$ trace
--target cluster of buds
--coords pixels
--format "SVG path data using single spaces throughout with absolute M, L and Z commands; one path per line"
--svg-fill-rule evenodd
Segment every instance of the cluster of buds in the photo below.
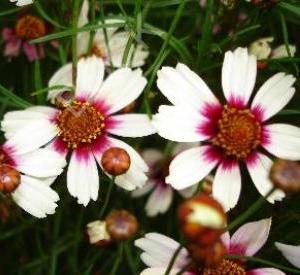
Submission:
M 201 265 L 207 267 L 214 267 L 219 265 L 223 259 L 225 254 L 225 248 L 221 240 L 221 236 L 227 224 L 227 217 L 222 206 L 214 199 L 210 196 L 203 194 L 189 199 L 182 203 L 179 208 L 178 215 L 181 229 L 187 241 L 187 247 L 194 260 Z
M 106 216 L 105 220 L 97 220 L 90 223 L 87 226 L 86 232 L 90 243 L 97 246 L 105 246 L 110 244 L 115 241 L 115 242 L 128 240 L 132 238 L 136 233 L 139 227 L 138 222 L 135 216 L 125 210 L 113 210 Z
M 286 193 L 289 194 L 293 193 L 298 192 L 300 191 L 300 164 L 294 161 L 285 160 L 279 159 L 279 160 L 275 161 L 272 167 L 271 168 L 270 174 L 270 178 L 273 183 L 274 187 L 280 189 Z

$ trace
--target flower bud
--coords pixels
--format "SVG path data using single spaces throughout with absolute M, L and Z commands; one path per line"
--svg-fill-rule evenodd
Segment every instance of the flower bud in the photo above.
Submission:
M 105 171 L 110 174 L 114 176 L 122 175 L 128 171 L 131 162 L 129 154 L 122 148 L 114 147 L 112 147 L 107 150 L 106 150 L 102 156 L 101 163 L 102 166 Z
M 119 241 L 122 240 L 127 240 L 134 236 L 136 233 L 138 229 L 138 222 L 136 218 L 132 214 L 125 210 L 113 210 L 105 219 L 107 226 L 107 230 L 110 235 L 111 235 L 112 239 Z
M 283 160 L 282 159 L 275 161 L 272 167 L 271 168 L 270 174 L 270 178 L 273 183 L 275 187 L 280 189 L 287 193 L 292 193 L 300 191 L 300 164 L 296 162 L 287 160 Z
M 267 59 L 270 55 L 272 50 L 270 44 L 275 39 L 272 37 L 268 37 L 264 38 L 261 38 L 253 42 L 249 45 L 248 50 L 249 54 L 256 56 L 258 60 Z
M 206 267 L 216 267 L 221 264 L 222 260 L 223 261 L 226 250 L 222 241 L 218 239 L 214 244 L 204 245 L 199 245 L 196 243 L 191 243 L 187 245 L 187 247 L 193 259 L 199 264 Z M 218 273 L 210 273 L 213 274 L 220 274 Z
M 222 206 L 213 198 L 205 194 L 201 194 L 187 200 L 180 205 L 178 213 L 179 220 L 181 227 L 183 233 L 188 240 L 202 245 L 206 245 L 211 244 L 218 240 L 224 229 L 227 223 L 227 217 Z
M 105 246 L 111 243 L 112 242 L 111 237 L 107 231 L 106 224 L 106 222 L 105 221 L 97 220 L 87 224 L 87 228 L 86 231 L 89 241 L 89 243 L 98 246 Z
M 7 194 L 11 193 L 16 190 L 20 183 L 21 177 L 19 172 L 13 168 L 7 165 L 1 165 L 0 168 L 0 192 Z

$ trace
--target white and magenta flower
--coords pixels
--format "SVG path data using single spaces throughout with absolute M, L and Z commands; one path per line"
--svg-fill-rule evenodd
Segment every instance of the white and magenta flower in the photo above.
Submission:
M 135 241 L 135 245 L 144 251 L 143 252 L 140 257 L 146 266 L 151 267 L 142 271 L 141 275 L 163 275 L 165 272 L 175 252 L 179 246 L 179 243 L 170 238 L 158 233 L 148 233 L 142 238 Z M 231 238 L 228 232 L 222 235 L 222 240 L 226 248 L 226 253 L 242 256 L 252 256 L 259 250 L 260 250 L 267 240 L 271 224 L 271 219 L 265 219 L 255 222 L 251 222 L 242 226 L 235 232 Z M 194 268 L 182 274 L 187 275 L 194 275 L 225 274 L 265 275 L 267 274 L 278 275 L 286 274 L 279 270 L 274 268 L 259 268 L 247 270 L 246 265 L 246 261 L 234 261 L 225 258 L 217 268 L 206 268 L 200 269 Z M 170 274 L 174 275 L 190 263 L 190 258 L 187 249 L 183 248 L 180 252 L 174 263 L 172 270 Z M 229 273 L 225 273 L 225 269 Z
M 297 246 L 284 244 L 282 243 L 276 242 L 275 245 L 284 256 L 290 263 L 298 268 L 300 268 L 300 245 Z
M 129 170 L 123 175 L 116 177 L 115 183 L 125 189 L 130 190 L 143 186 L 147 179 L 145 173 L 148 169 L 147 165 L 133 148 L 120 140 L 110 137 L 110 134 L 126 137 L 141 137 L 156 133 L 147 115 L 141 114 L 133 114 L 113 115 L 117 112 L 136 99 L 142 92 L 146 84 L 146 80 L 142 75 L 141 70 L 133 70 L 126 68 L 115 70 L 104 82 L 104 62 L 95 56 L 82 59 L 78 62 L 77 71 L 77 78 L 75 90 L 75 97 L 73 102 L 60 108 L 55 108 L 42 106 L 32 107 L 22 111 L 9 112 L 5 116 L 1 126 L 6 136 L 11 138 L 15 143 L 29 150 L 35 149 L 48 144 L 52 148 L 64 156 L 69 152 L 72 152 L 67 174 L 67 184 L 70 194 L 78 199 L 78 203 L 87 205 L 91 199 L 96 200 L 98 196 L 99 180 L 97 162 L 100 166 L 102 153 L 110 147 L 120 147 L 126 150 L 132 160 Z M 64 72 L 64 67 L 60 71 Z
M 286 124 L 276 123 L 268 123 L 268 120 L 278 112 L 288 103 L 295 93 L 294 83 L 296 79 L 291 75 L 278 73 L 265 82 L 254 97 L 251 104 L 249 103 L 255 83 L 257 69 L 255 57 L 247 54 L 247 49 L 239 48 L 233 52 L 229 51 L 225 55 L 222 71 L 222 85 L 226 103 L 222 104 L 198 75 L 182 64 L 178 64 L 176 68 L 164 67 L 159 71 L 157 85 L 161 91 L 173 105 L 171 106 L 163 105 L 159 107 L 159 112 L 153 117 L 153 123 L 158 130 L 159 135 L 167 139 L 180 142 L 194 142 L 201 141 L 202 145 L 185 151 L 178 155 L 170 164 L 170 174 L 165 180 L 176 189 L 183 189 L 200 181 L 217 166 L 213 184 L 213 196 L 222 203 L 226 210 L 233 208 L 238 202 L 241 189 L 241 176 L 239 164 L 244 162 L 258 191 L 264 196 L 271 190 L 272 186 L 268 176 L 272 161 L 267 155 L 264 150 L 278 157 L 291 160 L 300 160 L 300 128 Z M 284 193 L 277 189 L 267 200 L 272 203 L 276 200 L 282 200 Z
M 5 43 L 4 56 L 9 58 L 16 57 L 20 55 L 21 51 L 23 51 L 29 61 L 37 60 L 45 57 L 45 52 L 43 44 L 34 45 L 29 43 L 29 40 L 37 38 L 45 35 L 47 31 L 47 27 L 44 21 L 40 18 L 34 15 L 26 14 L 21 16 L 17 19 L 16 23 L 15 28 L 4 28 L 2 31 L 2 37 Z
M 126 31 L 119 31 L 119 27 L 106 27 L 107 43 L 105 37 L 105 33 L 103 29 L 98 29 L 95 34 L 92 44 L 92 53 L 103 59 L 106 65 L 111 65 L 111 64 L 115 67 L 122 67 L 122 60 L 125 49 L 128 41 L 130 37 L 130 32 L 125 30 Z M 134 68 L 143 66 L 147 57 L 148 57 L 149 53 L 145 48 L 141 41 L 137 41 L 136 46 L 132 45 L 129 51 L 128 58 L 126 65 L 128 67 Z M 80 32 L 77 37 L 77 44 L 78 56 L 85 56 L 88 52 L 90 36 L 90 32 Z M 82 27 L 89 23 L 88 15 L 89 11 L 89 4 L 87 0 L 85 0 L 82 7 L 78 22 L 78 27 Z M 121 23 L 125 21 L 114 19 L 107 19 L 104 23 L 107 24 Z M 103 22 L 100 21 L 97 23 L 102 24 Z
M 20 181 L 15 189 L 11 194 L 14 201 L 25 211 L 38 218 L 46 217 L 47 214 L 53 214 L 57 206 L 57 201 L 60 199 L 58 195 L 50 186 L 58 175 L 61 174 L 66 163 L 65 159 L 58 153 L 48 149 L 40 149 L 29 152 L 27 148 L 15 143 L 11 140 L 9 140 L 0 147 L 0 167 L 7 166 L 16 171 L 16 173 L 20 173 Z M 4 177 L 7 175 L 1 174 L 1 182 L 7 182 Z
M 10 0 L 10 2 L 16 2 L 16 5 L 19 6 L 23 6 L 28 5 L 33 3 L 33 0 Z
M 149 193 L 151 193 L 149 197 L 145 206 L 145 209 L 148 216 L 153 217 L 159 214 L 163 214 L 170 208 L 173 198 L 174 192 L 173 188 L 169 185 L 165 183 L 165 177 L 168 175 L 170 162 L 177 154 L 186 149 L 190 148 L 196 144 L 185 143 L 181 143 L 174 147 L 172 152 L 169 157 L 164 156 L 162 152 L 156 149 L 147 149 L 142 152 L 142 156 L 149 168 L 149 172 L 148 174 L 149 178 L 146 184 L 141 188 L 136 189 L 132 192 L 132 196 L 136 198 L 140 197 Z M 194 185 L 180 191 L 180 194 L 185 197 L 191 197 L 196 190 L 197 186 L 198 185 Z

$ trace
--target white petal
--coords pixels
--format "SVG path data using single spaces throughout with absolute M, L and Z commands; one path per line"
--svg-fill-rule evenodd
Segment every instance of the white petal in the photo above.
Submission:
M 262 153 L 257 153 L 254 160 L 248 161 L 246 162 L 248 170 L 253 181 L 257 189 L 262 196 L 265 196 L 273 187 L 273 185 L 269 178 L 269 174 L 273 161 L 265 155 L 261 154 Z M 277 200 L 282 200 L 285 196 L 284 192 L 280 190 L 275 190 L 273 194 L 269 196 L 267 200 L 271 203 L 274 203 L 276 199 Z
M 76 98 L 90 99 L 98 93 L 102 84 L 104 75 L 104 64 L 101 58 L 97 58 L 96 56 L 85 58 L 81 58 L 77 65 L 77 73 L 76 90 L 75 94 Z
M 174 253 L 179 246 L 179 243 L 168 237 L 158 233 L 147 233 L 144 238 L 139 239 L 134 242 L 135 245 L 144 251 L 144 252 L 141 256 L 142 261 L 149 267 L 167 267 Z M 187 260 L 188 251 L 183 247 L 177 257 L 173 266 L 175 268 L 180 268 L 187 264 L 188 258 Z
M 144 270 L 139 274 L 141 275 L 164 275 L 167 269 L 167 267 L 163 268 L 159 268 L 160 267 L 156 268 L 148 268 Z M 173 268 L 171 269 L 169 274 L 171 275 L 175 275 L 181 270 L 177 268 Z M 187 274 L 186 272 L 183 274 Z
M 53 214 L 57 206 L 56 202 L 59 200 L 57 193 L 51 189 L 48 185 L 43 182 L 43 180 L 26 176 L 21 176 L 21 183 L 12 195 L 13 198 L 16 203 L 27 212 L 34 216 L 38 218 L 44 218 L 48 214 Z
M 23 154 L 35 150 L 51 141 L 58 134 L 58 130 L 57 126 L 50 121 L 45 119 L 40 119 L 35 121 L 28 123 L 23 127 L 14 133 L 13 134 L 6 143 L 7 145 L 11 147 L 19 154 Z
M 126 150 L 130 157 L 131 163 L 128 171 L 124 174 L 116 177 L 115 182 L 117 185 L 129 191 L 131 191 L 137 188 L 143 187 L 148 178 L 145 174 L 149 169 L 147 165 L 140 155 L 135 151 L 136 150 L 124 142 L 113 138 L 109 138 L 109 142 L 112 147 L 118 147 L 122 148 Z M 100 161 L 102 159 L 95 155 L 95 158 Z
M 285 124 L 273 124 L 265 126 L 268 137 L 268 141 L 262 146 L 272 154 L 280 158 L 292 160 L 300 160 L 300 128 L 291 125 Z
M 170 165 L 169 170 L 169 175 L 166 179 L 166 183 L 171 184 L 173 188 L 178 189 L 183 189 L 190 186 L 195 184 L 201 180 L 210 173 L 211 170 L 216 166 L 219 161 L 218 159 L 212 158 L 208 155 L 209 146 L 202 146 L 187 150 L 181 153 L 174 158 Z
M 266 81 L 258 91 L 252 102 L 251 109 L 259 112 L 262 117 L 262 120 L 266 120 L 278 112 L 290 101 L 293 96 L 296 88 L 292 87 L 296 79 L 291 75 L 286 75 L 283 73 L 277 73 Z
M 130 67 L 134 68 L 143 66 L 144 65 L 146 60 L 149 55 L 149 51 L 144 48 L 143 45 L 137 45 L 135 48 L 133 58 L 131 62 L 131 66 Z
M 276 242 L 275 244 L 276 246 L 281 252 L 288 261 L 292 264 L 298 268 L 300 268 L 300 245 L 296 246 L 284 244 L 282 243 Z
M 145 207 L 147 215 L 151 217 L 156 216 L 156 215 L 161 213 L 162 214 L 166 212 L 169 208 L 171 204 L 173 196 L 173 191 L 171 187 L 167 186 L 165 187 L 157 186 L 151 194 L 148 199 Z
M 258 252 L 266 242 L 268 238 L 271 225 L 271 218 L 264 219 L 254 222 L 250 222 L 243 225 L 235 232 L 231 238 L 230 243 L 231 247 L 238 247 L 243 250 L 244 256 L 252 256 Z M 232 253 L 232 251 L 229 252 Z
M 142 71 L 140 69 L 134 70 L 134 71 L 128 68 L 123 68 L 115 71 L 105 80 L 98 95 L 97 96 L 96 100 L 102 101 L 109 106 L 108 114 L 114 113 L 120 110 L 132 102 L 139 97 L 143 90 L 146 85 L 147 81 L 142 75 Z
M 252 55 L 249 55 L 246 48 L 238 48 L 233 52 L 229 51 L 225 54 L 222 71 L 222 85 L 225 97 L 229 103 L 240 102 L 246 106 L 250 97 L 255 84 L 257 68 L 256 65 L 256 57 Z
M 69 63 L 62 67 L 57 71 L 54 74 L 51 78 L 48 83 L 48 87 L 50 88 L 56 86 L 67 86 L 63 88 L 57 88 L 49 90 L 48 93 L 47 97 L 53 104 L 55 101 L 56 96 L 62 92 L 63 92 L 71 89 L 66 87 L 71 87 L 73 86 L 72 81 L 72 65 L 73 64 Z
M 77 34 L 77 56 L 80 57 L 83 55 L 84 55 L 87 53 L 89 44 L 90 32 L 81 32 Z M 89 4 L 88 0 L 84 0 L 82 6 L 78 19 L 78 25 L 77 23 L 78 28 L 85 26 L 89 21 L 88 18 L 89 8 Z
M 159 109 L 157 114 L 153 116 L 153 120 L 152 121 L 154 126 L 157 130 L 159 135 L 167 139 L 180 142 L 194 142 L 204 140 L 208 137 L 202 134 L 201 134 L 198 128 L 201 122 L 205 120 L 201 115 L 192 109 L 188 109 L 181 106 L 174 106 L 160 105 Z
M 247 270 L 247 274 L 252 275 L 285 275 L 285 273 L 278 269 L 274 268 L 259 268 L 255 269 L 252 269 L 248 271 Z
M 238 164 L 234 164 L 230 167 L 226 167 L 221 164 L 218 168 L 213 182 L 213 188 L 212 193 L 214 198 L 218 200 L 222 205 L 226 212 L 235 207 L 239 199 L 241 188 L 241 178 L 240 169 Z
M 194 110 L 199 111 L 204 103 L 219 103 L 211 91 L 202 79 L 195 73 L 183 64 L 179 63 L 175 69 L 171 67 L 163 67 L 157 74 L 158 78 L 157 85 L 160 90 L 168 99 L 173 105 L 184 105 L 187 107 L 192 107 Z
M 66 160 L 61 155 L 54 151 L 47 149 L 38 149 L 38 150 L 28 153 L 20 155 L 15 155 L 14 158 L 16 161 L 16 168 L 21 172 L 26 174 L 30 176 L 39 177 L 50 177 L 57 176 L 62 173 L 63 169 L 66 164 Z
M 131 192 L 131 196 L 135 198 L 137 198 L 147 194 L 156 186 L 156 183 L 154 181 L 150 180 L 148 180 L 144 186 L 140 188 L 138 188 Z
M 115 135 L 126 137 L 138 137 L 147 136 L 155 133 L 157 131 L 156 130 L 153 126 L 148 116 L 143 114 L 123 114 L 121 115 L 116 115 L 111 117 L 116 123 L 116 124 L 113 128 L 109 129 L 107 129 L 108 132 Z
M 273 50 L 271 54 L 271 58 L 280 58 L 289 57 L 288 50 L 287 52 L 286 45 L 284 44 L 277 47 Z M 292 57 L 295 55 L 296 51 L 296 47 L 294 45 L 290 45 L 288 46 Z
M 198 184 L 194 184 L 196 185 L 193 185 L 184 189 L 180 190 L 178 190 L 180 195 L 184 197 L 184 198 L 188 198 L 193 196 L 198 188 Z
M 85 206 L 89 203 L 90 199 L 96 201 L 98 197 L 99 183 L 98 171 L 94 157 L 91 152 L 85 152 L 83 153 L 75 150 L 72 155 L 71 158 L 67 173 L 67 186 L 69 191 L 72 196 L 78 199 L 78 203 Z

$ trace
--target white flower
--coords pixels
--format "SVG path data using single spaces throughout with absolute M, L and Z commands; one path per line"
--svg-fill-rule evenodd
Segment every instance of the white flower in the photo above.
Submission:
M 140 275 L 164 275 L 175 252 L 179 246 L 179 243 L 168 237 L 158 233 L 148 233 L 142 238 L 135 241 L 135 245 L 144 251 L 143 252 L 140 257 L 146 266 L 150 267 L 141 272 Z M 226 254 L 236 254 L 242 256 L 253 256 L 261 249 L 267 240 L 271 224 L 271 218 L 249 223 L 242 225 L 230 238 L 228 231 L 221 236 L 226 249 Z M 264 275 L 268 274 L 277 275 L 284 275 L 285 273 L 275 268 L 258 268 L 249 270 L 245 270 L 245 262 L 240 265 L 238 261 L 234 263 L 233 261 L 227 260 L 223 260 L 222 264 L 215 269 L 209 267 L 209 271 L 201 270 L 201 273 L 206 274 L 225 274 L 225 271 L 230 265 L 231 270 L 235 265 L 237 269 L 236 274 L 237 274 L 243 271 L 248 275 Z M 174 275 L 189 263 L 189 253 L 184 247 L 180 252 L 175 261 L 170 274 Z M 185 272 L 184 275 L 198 275 L 200 270 L 195 269 Z
M 59 174 L 61 174 L 66 163 L 65 159 L 56 152 L 48 149 L 40 149 L 30 152 L 24 152 L 22 147 L 14 143 L 13 140 L 9 140 L 0 147 L 0 152 L 3 160 L 1 163 L 9 166 L 21 173 L 21 180 L 19 185 L 12 195 L 13 200 L 25 211 L 38 218 L 46 217 L 47 214 L 53 214 L 57 206 L 57 202 L 59 199 L 58 195 L 50 186 Z
M 266 59 L 269 58 L 273 59 L 278 58 L 288 57 L 289 55 L 288 53 L 285 45 L 281 45 L 273 49 L 271 47 L 270 43 L 274 41 L 274 37 L 268 37 L 264 38 L 261 38 L 251 43 L 248 48 L 249 54 L 254 55 L 256 56 L 258 60 Z M 296 51 L 296 47 L 293 45 L 289 45 L 289 49 L 292 57 L 294 56 Z
M 276 242 L 275 244 L 276 246 L 290 263 L 298 268 L 300 268 L 300 245 L 296 246 L 284 244 L 282 243 Z
M 107 43 L 106 43 L 104 30 L 101 27 L 97 30 L 93 39 L 92 52 L 99 57 L 103 58 L 106 66 L 111 64 L 115 67 L 122 67 L 122 60 L 125 49 L 130 36 L 130 31 L 118 31 L 119 27 L 106 27 Z M 139 40 L 136 46 L 132 45 L 129 52 L 127 61 L 126 66 L 133 68 L 143 66 L 145 63 L 145 59 L 148 57 L 149 53 L 142 44 Z M 89 45 L 90 32 L 80 32 L 77 37 L 77 50 L 78 56 L 82 56 L 87 54 Z M 84 0 L 78 23 L 78 27 L 82 27 L 88 23 L 89 23 L 88 16 L 89 8 L 89 4 L 87 0 Z M 108 19 L 104 23 L 107 24 L 120 23 L 124 23 L 124 20 Z M 97 23 L 102 24 L 103 22 L 100 21 Z
M 116 177 L 115 183 L 126 190 L 131 190 L 143 186 L 147 179 L 145 173 L 148 169 L 147 165 L 135 150 L 124 142 L 109 136 L 109 134 L 126 137 L 141 137 L 156 133 L 147 115 L 141 114 L 129 114 L 113 115 L 133 101 L 141 94 L 146 84 L 146 80 L 142 75 L 142 71 L 138 69 L 134 71 L 128 68 L 119 69 L 115 71 L 104 81 L 104 62 L 95 56 L 82 59 L 78 62 L 77 73 L 77 80 L 75 90 L 75 99 L 73 104 L 61 109 L 42 106 L 32 107 L 22 111 L 9 112 L 5 116 L 1 126 L 6 136 L 11 138 L 24 152 L 30 151 L 50 143 L 50 147 L 65 156 L 70 150 L 72 153 L 67 174 L 67 184 L 70 194 L 78 199 L 78 203 L 87 205 L 91 199 L 96 200 L 98 196 L 99 180 L 97 162 L 99 166 L 103 152 L 110 147 L 120 147 L 126 150 L 132 160 L 129 170 L 123 175 Z M 64 72 L 66 67 L 62 67 L 56 75 Z
M 239 48 L 233 52 L 229 51 L 225 55 L 222 71 L 222 83 L 224 95 L 227 101 L 225 105 L 221 104 L 201 78 L 186 66 L 179 63 L 176 68 L 164 67 L 159 71 L 157 85 L 161 91 L 173 105 L 169 106 L 163 105 L 159 107 L 159 112 L 153 117 L 153 123 L 158 130 L 159 135 L 170 140 L 181 142 L 196 142 L 202 141 L 203 145 L 182 152 L 171 162 L 169 175 L 165 180 L 176 189 L 182 189 L 197 183 L 217 167 L 216 174 L 213 183 L 213 196 L 222 203 L 226 210 L 233 208 L 238 202 L 241 189 L 241 178 L 239 163 L 244 162 L 257 189 L 264 196 L 271 190 L 272 184 L 268 177 L 269 171 L 273 161 L 261 151 L 262 148 L 277 157 L 292 160 L 300 160 L 300 128 L 286 124 L 274 123 L 270 124 L 266 122 L 288 103 L 295 93 L 294 83 L 296 79 L 291 75 L 278 73 L 265 82 L 254 97 L 250 105 L 249 101 L 255 84 L 257 66 L 255 57 L 247 54 L 247 49 Z M 276 200 L 282 200 L 284 193 L 277 189 L 267 200 L 272 203 Z
M 196 145 L 197 144 L 188 144 L 190 143 L 183 144 L 181 143 L 174 147 L 172 152 L 169 158 L 165 158 L 162 153 L 162 152 L 156 149 L 147 149 L 142 152 L 142 156 L 149 168 L 149 178 L 146 184 L 141 188 L 136 189 L 132 192 L 132 196 L 137 198 L 152 192 L 148 199 L 145 208 L 147 215 L 151 217 L 164 213 L 168 210 L 171 205 L 173 197 L 173 190 L 171 186 L 165 183 L 165 178 L 167 175 L 168 170 L 171 159 L 177 154 L 182 151 Z M 185 197 L 189 197 L 196 191 L 197 185 L 194 185 L 185 189 L 181 190 L 181 195 Z
M 16 2 L 17 7 L 18 6 L 21 6 L 28 5 L 33 3 L 33 0 L 10 0 L 10 2 Z

